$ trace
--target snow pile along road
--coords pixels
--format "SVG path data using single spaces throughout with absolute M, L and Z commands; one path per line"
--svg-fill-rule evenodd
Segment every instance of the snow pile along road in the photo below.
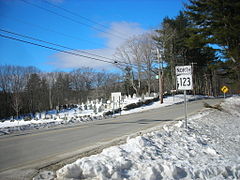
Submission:
M 56 172 L 57 180 L 84 179 L 104 179 L 119 180 L 123 179 L 136 180 L 185 179 L 240 179 L 240 97 L 231 97 L 221 104 L 221 111 L 216 109 L 207 109 L 189 119 L 189 129 L 182 128 L 184 122 L 180 122 L 173 126 L 166 126 L 161 130 L 153 132 L 127 140 L 127 143 L 125 144 L 104 149 L 103 153 L 80 159 L 73 163 L 65 166 Z

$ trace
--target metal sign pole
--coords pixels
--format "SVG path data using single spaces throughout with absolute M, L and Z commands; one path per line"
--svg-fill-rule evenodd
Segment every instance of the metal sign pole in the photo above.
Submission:
M 184 107 L 185 121 L 185 127 L 187 128 L 188 127 L 187 124 L 187 108 L 186 95 L 186 90 L 184 90 Z

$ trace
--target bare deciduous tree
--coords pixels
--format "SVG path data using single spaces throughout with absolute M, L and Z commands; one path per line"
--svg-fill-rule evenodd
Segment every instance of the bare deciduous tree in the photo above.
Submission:
M 148 90 L 147 90 L 150 95 L 151 90 L 151 86 L 154 74 L 153 71 L 155 57 L 153 51 L 154 53 L 155 48 L 155 44 L 152 38 L 152 34 L 145 34 L 139 37 L 140 44 L 140 48 L 142 52 L 142 66 L 146 75 L 146 79 L 147 85 Z
M 49 73 L 43 74 L 43 76 L 46 80 L 48 87 L 48 94 L 49 108 L 52 109 L 53 109 L 53 87 L 56 81 L 57 77 L 57 73 L 55 72 L 51 72 Z
M 115 54 L 115 58 L 116 58 L 118 62 L 122 62 L 131 69 L 131 84 L 137 95 L 140 95 L 141 91 L 142 73 L 143 73 L 142 58 L 143 53 L 141 48 L 141 44 L 139 38 L 137 37 L 133 37 L 127 41 L 116 50 Z M 124 67 L 117 65 L 118 67 L 124 71 L 126 70 L 126 67 Z M 136 81 L 135 79 L 135 74 L 137 77 Z
M 20 110 L 22 107 L 22 94 L 26 85 L 27 79 L 27 73 L 26 68 L 18 66 L 5 66 L 1 68 L 3 68 L 6 69 L 2 71 L 5 71 L 4 77 L 0 78 L 3 80 L 5 79 L 6 80 L 5 84 L 4 82 L 2 82 L 3 86 L 3 88 L 10 93 L 11 100 L 11 104 L 16 116 L 18 117 L 19 115 Z

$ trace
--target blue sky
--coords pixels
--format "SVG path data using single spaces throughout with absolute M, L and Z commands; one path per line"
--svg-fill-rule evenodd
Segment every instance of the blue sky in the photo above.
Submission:
M 55 43 L 75 49 L 81 50 L 111 58 L 115 48 L 121 45 L 122 42 L 133 35 L 138 35 L 157 28 L 160 24 L 165 16 L 172 17 L 177 15 L 179 11 L 183 9 L 183 3 L 187 0 L 0 0 L 0 28 L 9 31 L 37 38 L 43 40 Z M 88 66 L 93 68 L 110 70 L 114 68 L 111 64 L 100 62 L 85 58 L 75 57 L 54 51 L 7 39 L 0 37 L 0 65 L 7 65 L 35 66 L 44 71 L 49 71 L 62 70 L 67 71 L 80 66 Z M 51 4 L 58 6 L 75 13 L 80 16 L 75 16 L 53 6 Z M 53 11 L 59 15 L 53 14 L 36 6 Z M 13 35 L 0 31 L 0 34 L 11 36 Z M 25 40 L 24 38 L 18 37 Z

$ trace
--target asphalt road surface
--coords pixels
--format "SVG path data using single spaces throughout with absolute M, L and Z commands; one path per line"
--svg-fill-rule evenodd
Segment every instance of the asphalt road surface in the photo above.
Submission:
M 130 134 L 159 125 L 167 122 L 171 122 L 184 117 L 184 104 L 175 104 L 175 105 L 133 114 L 118 117 L 95 121 L 85 124 L 73 126 L 65 128 L 60 128 L 49 130 L 37 130 L 23 135 L 15 136 L 4 136 L 0 137 L 0 180 L 2 172 L 16 168 L 22 168 L 27 166 L 35 168 L 42 162 L 46 162 L 56 160 L 62 156 L 60 155 L 71 152 L 75 152 L 84 148 L 95 145 L 101 142 L 106 142 L 119 137 Z M 188 102 L 188 114 L 192 114 L 204 108 L 203 103 L 204 101 L 211 105 L 219 103 L 223 99 L 206 99 L 204 100 L 199 100 Z

